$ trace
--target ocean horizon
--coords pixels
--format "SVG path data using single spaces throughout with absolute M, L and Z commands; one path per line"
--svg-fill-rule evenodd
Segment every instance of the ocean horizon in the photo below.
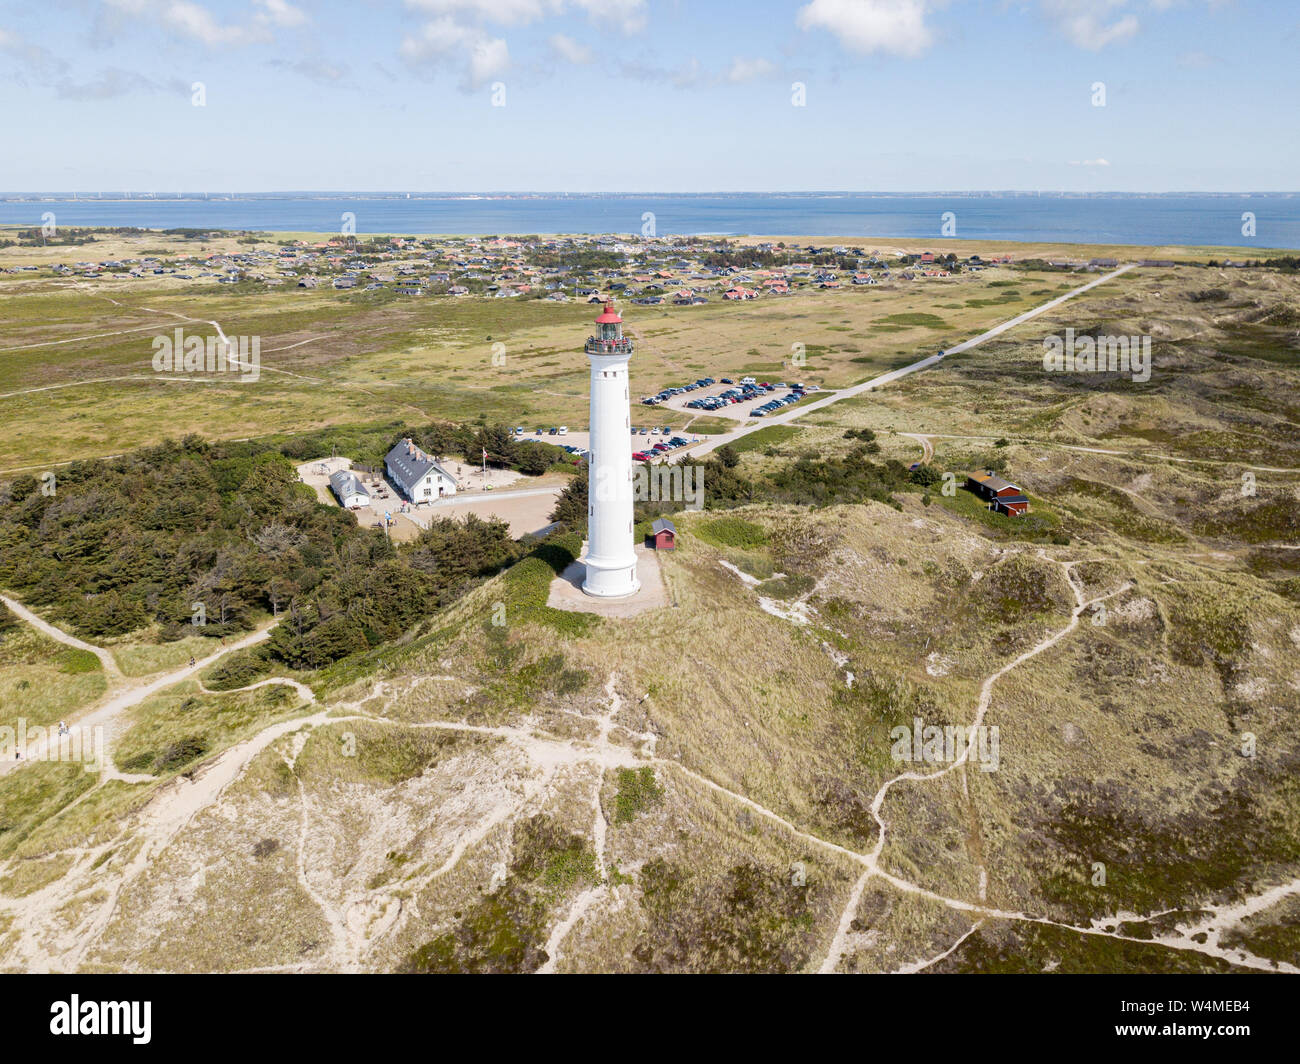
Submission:
M 920 194 L 813 192 L 677 194 L 421 193 L 250 193 L 246 194 L 16 193 L 0 198 L 0 225 L 39 226 L 51 212 L 56 225 L 336 233 L 350 225 L 357 234 L 519 235 L 534 234 L 626 234 L 672 236 L 783 236 L 894 240 L 959 239 L 1043 243 L 1161 246 L 1257 247 L 1262 251 L 1300 248 L 1300 193 L 1032 193 L 1007 191 Z

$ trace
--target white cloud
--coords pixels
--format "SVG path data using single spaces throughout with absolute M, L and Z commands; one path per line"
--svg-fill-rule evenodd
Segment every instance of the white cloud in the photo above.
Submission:
M 12 57 L 16 70 L 23 75 L 30 75 L 38 81 L 43 82 L 65 74 L 70 68 L 67 61 L 55 55 L 43 46 L 29 43 L 18 34 L 0 28 L 0 53 Z
M 932 34 L 926 24 L 927 0 L 813 0 L 798 12 L 796 23 L 801 29 L 824 29 L 830 31 L 850 50 L 865 54 L 879 52 L 911 57 L 921 54 L 932 42 Z
M 591 63 L 594 55 L 588 47 L 562 34 L 557 33 L 550 37 L 548 42 L 553 53 L 558 57 L 566 62 L 577 65 L 583 65 Z
M 616 28 L 625 33 L 636 33 L 644 29 L 647 21 L 646 0 L 406 0 L 407 7 L 438 17 L 448 17 L 459 23 L 491 23 L 502 26 L 519 26 L 562 14 L 571 8 L 585 13 L 593 23 L 603 28 Z
M 405 38 L 400 49 L 401 58 L 414 65 L 464 59 L 464 86 L 468 89 L 476 88 L 503 73 L 509 66 L 509 53 L 507 44 L 503 39 L 494 37 L 481 28 L 462 24 L 449 17 L 442 17 L 424 24 L 417 34 Z
M 501 38 L 481 40 L 475 43 L 471 50 L 467 79 L 468 85 L 473 88 L 484 84 L 503 73 L 510 65 L 507 43 Z
M 1140 26 L 1138 18 L 1125 10 L 1128 0 L 1044 0 L 1044 10 L 1057 24 L 1061 32 L 1073 43 L 1083 49 L 1097 51 L 1111 44 L 1130 39 L 1138 33 Z
M 603 25 L 613 25 L 626 34 L 638 33 L 645 28 L 647 21 L 645 0 L 573 0 L 574 6 L 585 11 L 593 22 Z
M 461 24 L 467 21 L 491 22 L 501 25 L 522 25 L 559 12 L 563 5 L 561 0 L 406 0 L 409 7 Z
M 592 22 L 603 27 L 612 26 L 626 33 L 638 32 L 646 24 L 646 0 L 405 0 L 407 7 L 434 16 L 416 32 L 405 37 L 399 52 L 408 63 L 461 63 L 463 71 L 463 87 L 474 88 L 500 75 L 511 65 L 507 41 L 488 27 L 517 27 L 576 10 L 585 12 Z M 556 33 L 548 39 L 552 54 L 573 64 L 587 64 L 595 58 L 590 49 L 564 34 Z
M 271 39 L 264 25 L 241 26 L 237 24 L 223 24 L 206 8 L 189 0 L 171 0 L 163 5 L 159 13 L 162 24 L 177 35 L 188 38 L 209 46 L 237 45 L 261 42 Z
M 312 55 L 296 61 L 290 61 L 277 59 L 269 61 L 271 66 L 290 71 L 319 84 L 330 85 L 339 83 L 348 75 L 349 69 L 345 64 L 337 64 L 317 55 Z
M 1104 157 L 1092 160 L 1072 161 L 1068 164 L 1072 166 L 1093 167 L 1108 167 L 1111 165 Z
M 309 15 L 289 0 L 250 0 L 252 11 L 233 21 L 222 21 L 208 5 L 197 0 L 102 0 L 96 19 L 95 34 L 99 44 L 107 43 L 117 36 L 126 20 L 136 20 L 161 28 L 172 36 L 194 41 L 209 47 L 222 47 L 269 43 L 275 39 L 275 30 L 303 27 L 310 21 Z
M 775 73 L 777 68 L 772 62 L 764 58 L 749 59 L 736 56 L 725 76 L 727 80 L 733 83 L 743 83 L 770 77 Z
M 281 27 L 291 28 L 302 25 L 309 21 L 308 17 L 303 11 L 284 0 L 257 0 L 258 4 L 267 10 L 255 16 L 258 21 Z
M 60 98 L 76 100 L 94 100 L 115 98 L 137 91 L 157 92 L 161 87 L 154 81 L 139 74 L 117 68 L 106 68 L 89 81 L 77 83 L 66 77 L 55 86 Z

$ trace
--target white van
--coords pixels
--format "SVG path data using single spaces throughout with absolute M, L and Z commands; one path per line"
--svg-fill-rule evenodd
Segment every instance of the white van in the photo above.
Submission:
M 558 434 L 562 436 L 567 435 L 568 431 L 567 426 L 560 426 Z
M 755 377 L 745 377 L 740 380 L 740 385 L 753 385 L 757 383 Z

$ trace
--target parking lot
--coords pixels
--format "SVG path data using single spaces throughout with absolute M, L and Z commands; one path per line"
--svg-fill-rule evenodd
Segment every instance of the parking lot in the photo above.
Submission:
M 756 417 L 762 417 L 791 405 L 808 394 L 819 390 L 817 385 L 804 385 L 801 381 L 778 380 L 760 380 L 746 378 L 724 378 L 705 384 L 694 382 L 672 387 L 672 393 L 652 407 L 640 403 L 641 418 L 653 422 L 655 410 L 666 408 L 691 415 L 719 416 L 741 421 Z
M 634 461 L 652 461 L 662 457 L 670 457 L 679 450 L 699 441 L 699 437 L 685 430 L 673 430 L 666 426 L 634 426 L 630 438 Z
M 590 435 L 588 431 L 569 430 L 563 435 L 558 434 L 558 427 L 549 425 L 542 428 L 540 436 L 535 429 L 539 427 L 535 424 L 523 425 L 524 431 L 522 435 L 516 434 L 515 439 L 524 440 L 532 439 L 547 443 L 554 446 L 575 448 L 579 450 L 585 450 L 589 448 Z M 549 428 L 557 428 L 556 435 L 550 435 Z

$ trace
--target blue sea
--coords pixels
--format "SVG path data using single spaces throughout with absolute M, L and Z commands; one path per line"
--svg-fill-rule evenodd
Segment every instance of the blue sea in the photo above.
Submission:
M 1300 248 L 1300 194 L 1192 195 L 902 194 L 526 195 L 497 196 L 303 193 L 296 194 L 171 197 L 12 197 L 0 199 L 0 224 L 41 225 L 43 212 L 54 212 L 57 224 L 275 231 L 340 232 L 345 212 L 354 216 L 355 233 L 446 234 L 643 233 L 653 217 L 654 234 L 852 237 L 921 240 L 942 238 L 1102 244 L 1256 246 L 1262 249 Z M 1254 216 L 1255 236 L 1243 232 L 1247 212 Z M 952 212 L 955 231 L 942 232 L 945 212 Z

